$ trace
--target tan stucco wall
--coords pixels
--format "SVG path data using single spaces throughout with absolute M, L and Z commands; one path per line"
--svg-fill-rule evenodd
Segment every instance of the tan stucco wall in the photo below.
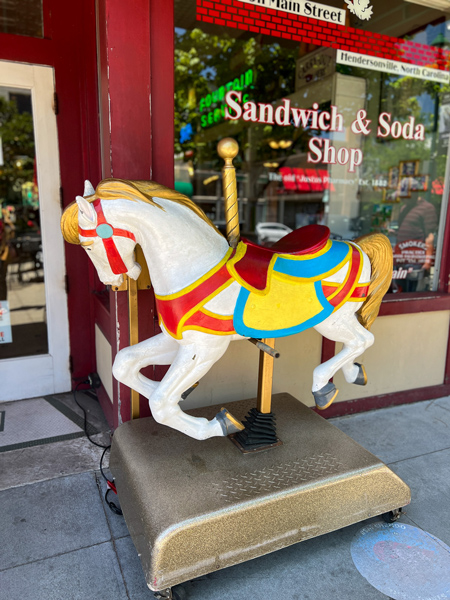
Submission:
M 336 402 L 434 385 L 443 383 L 450 318 L 450 311 L 433 312 L 381 317 L 377 319 L 372 329 L 376 339 L 374 346 L 365 352 L 359 361 L 364 364 L 368 375 L 368 384 L 364 387 L 348 384 L 339 371 L 334 380 L 339 390 Z M 226 354 L 201 381 L 199 386 L 181 406 L 185 408 L 199 407 L 257 396 L 258 350 L 247 341 L 232 342 Z M 288 392 L 310 406 L 315 405 L 311 392 L 313 370 L 321 361 L 321 336 L 313 329 L 294 336 L 277 340 L 276 346 L 282 355 L 275 363 L 273 391 L 278 392 Z
M 218 361 L 201 381 L 199 386 L 182 404 L 183 409 L 210 405 L 249 398 L 256 397 L 258 373 L 259 351 L 249 341 L 240 341 L 231 343 L 224 357 Z M 275 360 L 274 379 L 273 389 L 275 393 L 284 391 L 288 392 L 307 403 L 311 403 L 312 399 L 311 390 L 313 369 L 319 364 L 321 355 L 321 336 L 314 330 L 309 330 L 300 334 L 287 338 L 277 340 L 276 347 L 281 353 L 280 359 Z
M 108 395 L 110 400 L 113 398 L 113 380 L 111 368 L 112 362 L 112 352 L 111 345 L 103 334 L 98 325 L 95 325 L 95 340 L 96 356 L 97 372 Z
M 376 320 L 372 328 L 376 343 L 367 350 L 360 361 L 364 364 L 368 377 L 368 384 L 364 387 L 347 384 L 341 372 L 337 374 L 334 380 L 337 387 L 340 391 L 337 401 L 341 401 L 436 385 L 443 383 L 449 330 L 450 311 L 437 311 L 433 312 L 381 317 Z

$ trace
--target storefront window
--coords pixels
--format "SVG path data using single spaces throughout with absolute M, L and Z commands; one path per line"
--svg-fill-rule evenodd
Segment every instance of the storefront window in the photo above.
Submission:
M 43 19 L 42 0 L 0 0 L 0 31 L 3 33 L 24 35 L 34 37 L 43 37 Z
M 0 359 L 44 354 L 48 352 L 48 345 L 44 272 L 35 151 L 31 96 L 30 91 L 0 87 Z
M 342 2 L 288 2 L 284 0 L 200 0 L 175 0 L 175 131 L 176 187 L 191 196 L 220 228 L 224 227 L 219 160 L 215 146 L 222 137 L 232 136 L 240 143 L 240 153 L 236 161 L 242 235 L 268 245 L 292 229 L 313 223 L 327 224 L 334 239 L 354 239 L 371 232 L 383 232 L 390 238 L 395 254 L 392 293 L 437 290 L 437 276 L 446 206 L 444 195 L 450 124 L 450 81 L 449 76 L 450 20 L 430 2 L 396 0 L 369 3 L 365 11 L 352 6 L 342 10 Z

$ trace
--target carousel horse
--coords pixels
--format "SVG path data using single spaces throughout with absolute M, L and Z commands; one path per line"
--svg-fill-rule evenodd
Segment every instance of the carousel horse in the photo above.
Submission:
M 381 234 L 373 234 L 352 242 L 329 240 L 329 228 L 318 225 L 303 227 L 283 238 L 271 248 L 262 248 L 244 240 L 233 249 L 198 206 L 185 196 L 154 182 L 106 179 L 95 188 L 87 181 L 83 197 L 79 196 L 63 213 L 61 226 L 65 241 L 82 246 L 95 266 L 101 281 L 107 285 L 120 286 L 124 274 L 137 280 L 141 269 L 134 257 L 135 244 L 140 244 L 149 267 L 162 333 L 117 353 L 113 368 L 114 377 L 147 398 L 155 420 L 199 440 L 226 435 L 242 429 L 242 424 L 224 409 L 211 420 L 188 415 L 181 410 L 179 403 L 185 391 L 195 385 L 224 354 L 232 340 L 251 338 L 276 338 L 294 334 L 312 327 L 328 339 L 344 344 L 340 353 L 314 369 L 312 391 L 318 409 L 326 409 L 338 395 L 334 384 L 329 381 L 340 368 L 347 382 L 362 385 L 367 382 L 365 369 L 354 360 L 373 344 L 375 338 L 369 330 L 378 313 L 382 298 L 389 286 L 392 272 L 392 250 L 389 240 Z M 144 377 L 139 371 L 149 365 L 171 365 L 160 383 Z

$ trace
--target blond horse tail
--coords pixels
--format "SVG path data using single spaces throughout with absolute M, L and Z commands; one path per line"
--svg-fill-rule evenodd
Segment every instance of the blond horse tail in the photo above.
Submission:
M 391 243 L 385 235 L 376 233 L 363 236 L 353 241 L 363 250 L 368 257 L 371 264 L 372 274 L 367 297 L 357 314 L 359 322 L 368 330 L 369 330 L 379 313 L 381 302 L 389 287 L 391 282 L 393 269 L 393 255 Z

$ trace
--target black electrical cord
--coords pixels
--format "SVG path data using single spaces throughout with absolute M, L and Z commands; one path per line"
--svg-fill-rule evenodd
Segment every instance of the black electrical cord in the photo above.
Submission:
M 104 498 L 106 503 L 112 512 L 118 515 L 123 515 L 122 510 L 112 501 L 108 499 L 108 495 L 112 490 L 116 495 L 117 493 L 114 482 L 109 480 L 103 470 L 103 462 L 106 452 L 111 449 L 111 444 L 105 446 L 94 441 L 90 436 L 87 429 L 88 422 L 87 421 L 87 413 L 83 406 L 77 401 L 77 394 L 79 386 L 83 384 L 90 384 L 89 380 L 78 382 L 72 393 L 75 402 L 82 411 L 84 416 L 84 422 L 83 429 L 88 440 L 94 445 L 104 449 L 100 461 L 100 471 L 107 484 L 108 487 Z M 90 386 L 90 389 L 96 390 L 93 386 Z
M 90 382 L 88 381 L 80 381 L 76 386 L 72 393 L 73 393 L 74 401 L 82 411 L 84 416 L 84 424 L 83 428 L 87 438 L 93 444 L 98 447 L 103 448 L 110 448 L 110 445 L 106 446 L 98 443 L 91 439 L 87 429 L 88 422 L 87 421 L 87 415 L 86 411 L 82 405 L 78 402 L 76 394 L 77 394 L 79 386 Z

